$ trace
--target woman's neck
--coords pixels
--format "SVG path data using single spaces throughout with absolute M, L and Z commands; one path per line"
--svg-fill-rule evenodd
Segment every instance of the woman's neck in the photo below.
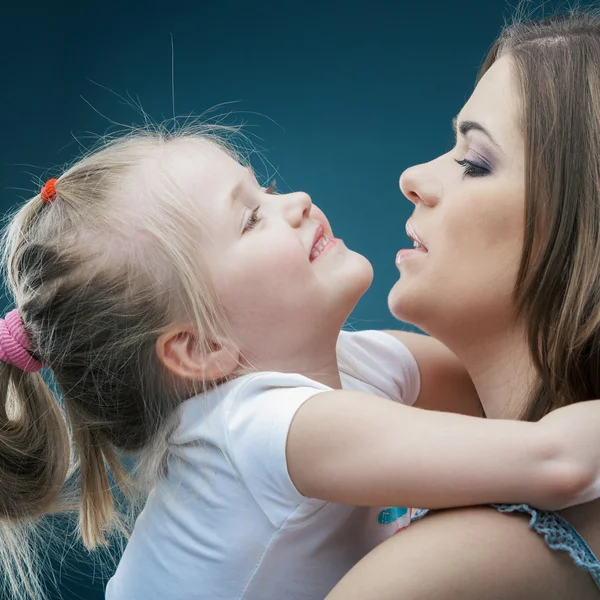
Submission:
M 516 327 L 512 330 L 508 330 L 492 339 L 475 341 L 471 339 L 467 345 L 463 343 L 456 348 L 450 346 L 467 368 L 476 388 L 483 407 L 488 418 L 500 418 L 517 419 L 522 412 L 537 378 L 530 356 L 527 340 L 523 329 Z

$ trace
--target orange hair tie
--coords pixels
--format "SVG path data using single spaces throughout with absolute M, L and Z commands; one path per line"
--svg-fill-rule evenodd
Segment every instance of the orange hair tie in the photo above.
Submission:
M 46 204 L 50 204 L 51 202 L 55 200 L 56 196 L 55 184 L 58 179 L 54 178 L 53 179 L 49 179 L 43 187 L 41 191 L 41 198 Z

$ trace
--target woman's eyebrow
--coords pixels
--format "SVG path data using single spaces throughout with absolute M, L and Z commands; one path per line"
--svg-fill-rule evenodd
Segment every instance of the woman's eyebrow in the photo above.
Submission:
M 455 117 L 452 122 L 453 124 L 453 131 L 458 132 L 464 137 L 468 132 L 473 130 L 478 131 L 484 134 L 491 142 L 495 147 L 501 150 L 499 144 L 495 141 L 493 137 L 485 127 L 479 123 L 475 121 L 459 121 L 457 117 Z

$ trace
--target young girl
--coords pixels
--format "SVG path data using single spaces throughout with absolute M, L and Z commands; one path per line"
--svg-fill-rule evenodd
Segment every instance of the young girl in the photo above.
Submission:
M 429 379 L 432 363 L 455 365 L 435 341 L 419 336 L 404 336 L 424 357 L 419 369 L 411 352 L 387 332 L 340 333 L 341 327 L 372 280 L 371 264 L 335 238 L 325 217 L 304 193 L 277 195 L 262 186 L 223 144 L 208 134 L 143 134 L 123 138 L 82 160 L 44 188 L 15 215 L 5 245 L 8 280 L 18 309 L 9 313 L 0 328 L 0 379 L 6 401 L 0 435 L 0 510 L 6 523 L 19 525 L 61 508 L 73 441 L 80 474 L 80 532 L 88 549 L 102 543 L 116 518 L 108 468 L 125 489 L 129 484 L 118 457 L 135 455 L 142 463 L 135 482 L 152 486 L 118 568 L 107 588 L 107 599 L 321 599 L 364 554 L 407 523 L 407 505 L 435 508 L 492 502 L 523 502 L 556 509 L 600 496 L 600 401 L 560 409 L 536 423 L 492 420 L 420 410 L 410 404 L 459 410 L 450 390 L 441 389 L 451 378 Z M 60 389 L 67 420 L 37 370 L 46 364 Z M 23 555 L 20 544 L 4 544 L 6 561 Z M 24 565 L 13 563 L 11 583 L 18 590 Z M 30 595 L 40 594 L 30 583 Z

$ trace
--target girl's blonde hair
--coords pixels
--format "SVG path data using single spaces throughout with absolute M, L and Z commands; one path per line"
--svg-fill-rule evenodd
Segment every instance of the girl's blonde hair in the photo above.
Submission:
M 0 393 L 5 400 L 0 410 L 0 560 L 10 596 L 19 599 L 43 597 L 43 585 L 33 574 L 37 557 L 32 553 L 27 531 L 43 514 L 78 510 L 79 533 L 87 549 L 106 544 L 109 534 L 128 531 L 123 508 L 133 507 L 160 473 L 168 434 L 175 426 L 176 406 L 202 389 L 202 383 L 182 385 L 160 363 L 155 348 L 158 336 L 176 322 L 187 321 L 198 331 L 198 344 L 206 344 L 224 331 L 226 324 L 200 257 L 200 239 L 209 234 L 198 217 L 193 188 L 180 184 L 178 160 L 202 161 L 202 150 L 218 148 L 239 160 L 222 135 L 226 128 L 200 127 L 175 133 L 149 129 L 134 132 L 107 143 L 72 166 L 56 180 L 56 199 L 48 206 L 38 194 L 18 210 L 5 232 L 3 261 L 10 290 L 33 346 L 32 354 L 48 366 L 59 394 L 53 393 L 40 373 L 28 373 L 0 362 Z M 140 458 L 135 473 L 126 471 L 120 459 L 128 456 Z

